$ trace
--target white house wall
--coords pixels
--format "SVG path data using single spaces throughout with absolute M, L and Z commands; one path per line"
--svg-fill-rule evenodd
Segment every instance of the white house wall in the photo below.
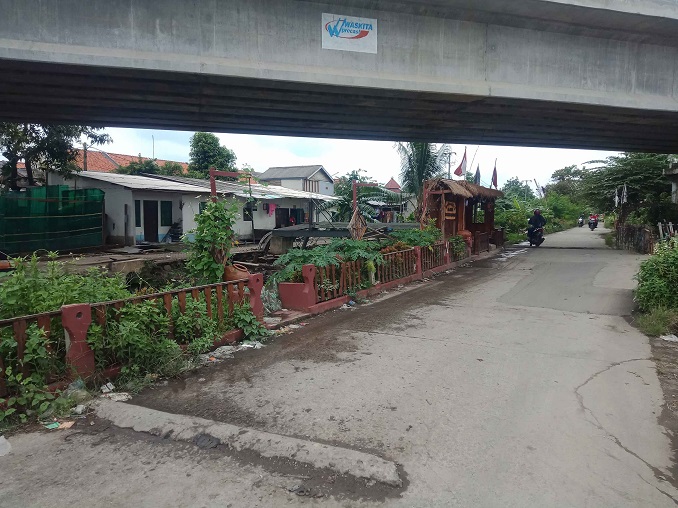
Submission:
M 287 198 L 273 200 L 257 201 L 255 205 L 257 209 L 253 212 L 254 228 L 258 231 L 263 230 L 271 230 L 275 229 L 275 212 L 271 213 L 264 211 L 263 203 L 274 204 L 279 208 L 302 209 L 308 214 L 308 200 L 302 199 Z M 199 212 L 200 202 L 206 202 L 209 198 L 205 197 L 184 196 L 184 203 L 182 211 L 183 230 L 188 240 L 192 240 L 195 236 L 191 231 L 195 229 L 196 225 L 195 218 Z M 246 198 L 235 197 L 228 200 L 231 201 L 236 200 L 238 204 L 238 216 L 234 224 L 234 232 L 237 239 L 252 239 L 252 222 L 243 220 L 244 210 L 246 203 Z

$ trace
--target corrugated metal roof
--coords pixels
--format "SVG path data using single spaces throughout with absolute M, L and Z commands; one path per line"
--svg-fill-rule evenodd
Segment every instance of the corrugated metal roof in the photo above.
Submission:
M 261 175 L 260 179 L 264 180 L 275 179 L 282 179 L 301 178 L 305 179 L 309 178 L 319 171 L 322 171 L 329 180 L 333 182 L 332 178 L 322 165 L 309 165 L 307 166 L 273 167 L 270 168 Z
M 192 193 L 209 193 L 209 182 L 207 182 L 207 188 L 190 184 L 135 175 L 129 175 L 114 173 L 92 172 L 81 172 L 76 174 L 77 178 L 85 178 L 109 183 L 122 186 L 129 189 L 138 190 L 147 190 L 169 192 Z
M 269 200 L 289 198 L 303 199 L 305 200 L 312 199 L 326 201 L 333 201 L 338 199 L 337 197 L 286 188 L 281 186 L 271 185 L 251 184 L 251 193 L 253 198 L 261 200 Z M 249 185 L 245 183 L 229 182 L 217 180 L 217 193 L 231 194 L 240 197 L 248 198 L 250 196 L 249 189 Z M 154 175 L 148 175 L 153 179 L 160 179 L 189 185 L 198 186 L 210 192 L 210 181 L 176 176 Z

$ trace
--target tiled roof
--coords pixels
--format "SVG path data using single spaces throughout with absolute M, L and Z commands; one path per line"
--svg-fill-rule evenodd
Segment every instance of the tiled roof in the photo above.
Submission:
M 119 167 L 128 165 L 129 163 L 139 161 L 139 156 L 112 153 L 98 150 L 87 150 L 87 171 L 108 173 L 115 172 Z M 78 149 L 75 162 L 80 169 L 84 171 L 84 154 L 82 149 Z M 185 174 L 188 170 L 188 163 L 183 162 L 169 161 L 161 159 L 156 159 L 156 163 L 161 166 L 168 162 L 177 163 L 181 165 Z M 20 162 L 17 168 L 25 169 L 24 163 Z M 149 158 L 141 157 L 142 161 L 152 160 Z
M 393 179 L 395 178 L 391 178 L 388 183 L 386 183 L 384 187 L 389 190 L 399 192 L 401 191 L 401 186 Z

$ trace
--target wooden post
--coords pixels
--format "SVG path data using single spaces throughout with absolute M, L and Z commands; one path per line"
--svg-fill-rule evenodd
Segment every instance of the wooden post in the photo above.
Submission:
M 445 228 L 445 214 L 446 202 L 445 193 L 441 193 L 440 210 L 439 212 L 440 216 L 440 221 L 441 227 L 440 227 L 442 234 L 442 239 L 444 240 L 446 239 Z

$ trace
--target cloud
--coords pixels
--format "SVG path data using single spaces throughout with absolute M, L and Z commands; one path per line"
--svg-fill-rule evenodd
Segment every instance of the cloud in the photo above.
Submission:
M 258 171 L 265 171 L 268 167 L 279 166 L 321 164 L 333 175 L 339 176 L 357 169 L 365 170 L 367 175 L 382 183 L 394 176 L 398 180 L 400 161 L 393 142 L 283 137 L 216 133 L 222 143 L 236 153 L 238 165 L 248 164 Z M 467 147 L 468 170 L 475 173 L 476 167 L 480 165 L 481 179 L 484 184 L 489 184 L 496 159 L 499 185 L 512 177 L 532 182 L 536 179 L 540 186 L 548 183 L 551 174 L 556 170 L 566 166 L 604 158 L 615 153 L 602 151 L 474 145 Z M 168 160 L 189 161 L 189 140 L 193 132 L 111 128 L 107 130 L 113 138 L 113 143 L 101 148 L 113 152 L 151 157 L 153 153 L 153 137 L 155 141 L 155 157 Z M 453 171 L 464 152 L 464 145 L 452 145 L 453 155 L 451 165 Z

